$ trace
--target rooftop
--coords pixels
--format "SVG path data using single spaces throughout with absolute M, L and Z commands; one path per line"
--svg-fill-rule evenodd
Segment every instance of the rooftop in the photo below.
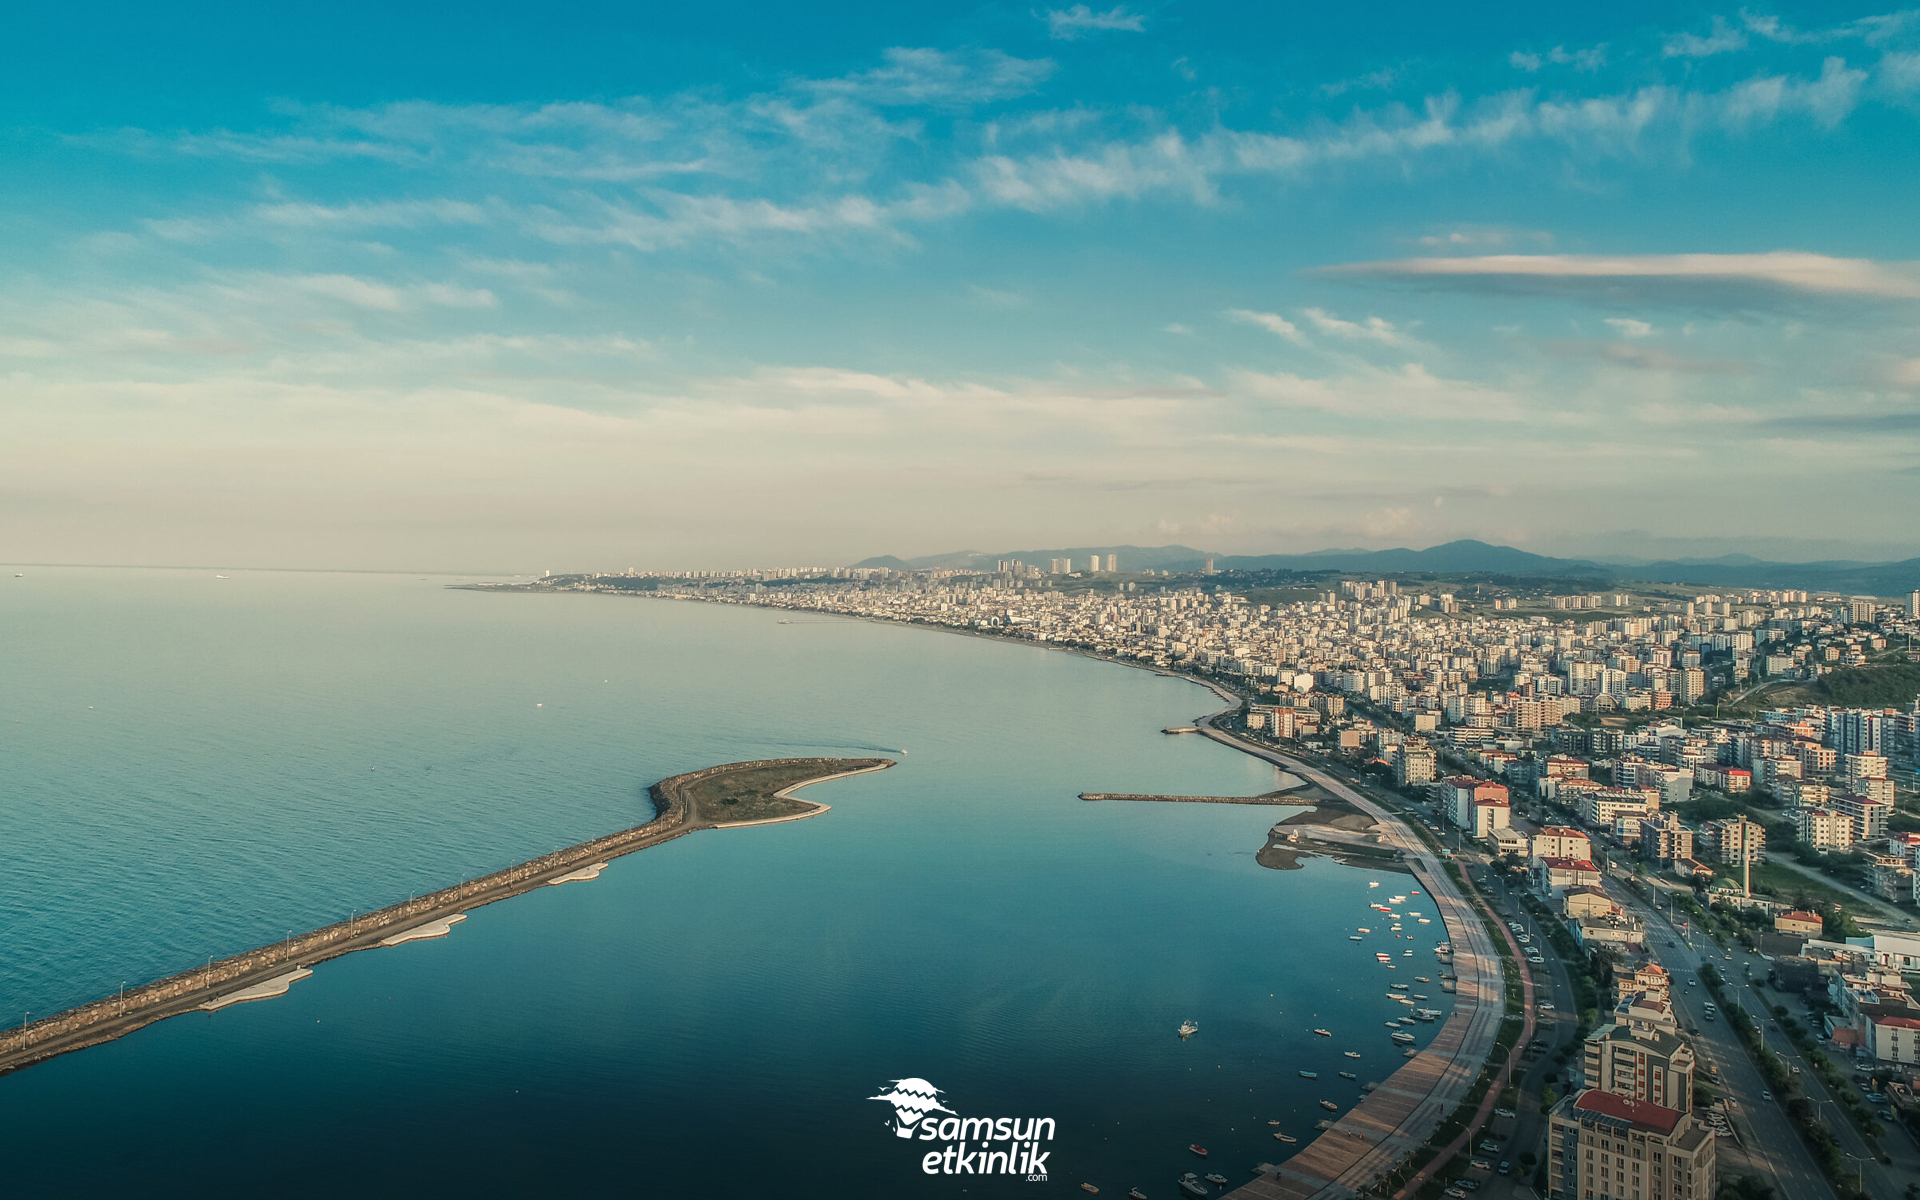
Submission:
M 1588 1089 L 1574 1101 L 1573 1107 L 1579 1111 L 1629 1122 L 1638 1130 L 1671 1135 L 1683 1115 L 1677 1110 L 1595 1089 Z

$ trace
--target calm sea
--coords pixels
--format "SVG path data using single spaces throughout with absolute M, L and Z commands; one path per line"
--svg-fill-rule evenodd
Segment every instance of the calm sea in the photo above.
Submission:
M 159 1023 L 129 1038 L 0 1079 L 0 1193 L 10 1196 L 663 1194 L 757 1190 L 792 1197 L 1077 1195 L 1080 1181 L 1160 1199 L 1183 1170 L 1220 1171 L 1235 1183 L 1286 1154 L 1268 1121 L 1308 1142 L 1323 1097 L 1347 1106 L 1359 1093 L 1337 1070 L 1383 1079 L 1399 1061 L 1382 1022 L 1403 1012 L 1385 988 L 1431 966 L 1426 933 L 1398 972 L 1377 968 L 1367 880 L 1405 891 L 1410 880 L 1316 862 L 1283 874 L 1253 862 L 1267 827 L 1292 809 L 1080 802 L 1079 791 L 1253 794 L 1273 786 L 1272 768 L 1202 740 L 1158 733 L 1218 705 L 1198 686 L 1067 654 L 937 632 L 731 608 L 590 596 L 483 595 L 417 576 L 20 568 L 0 574 L 0 1021 L 11 1023 L 647 819 L 646 785 L 663 776 L 727 760 L 802 754 L 892 754 L 898 768 L 809 790 L 833 812 L 805 823 L 698 834 L 615 862 L 602 876 L 478 910 L 448 938 L 330 961 L 284 998 Z M 1056 1120 L 1048 1182 L 921 1174 L 921 1143 L 894 1138 L 878 1091 L 909 1075 L 933 1081 L 959 1113 Z

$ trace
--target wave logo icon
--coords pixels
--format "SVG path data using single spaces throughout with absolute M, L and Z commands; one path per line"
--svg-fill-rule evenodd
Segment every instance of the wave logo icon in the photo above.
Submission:
M 906 1078 L 893 1081 L 887 1090 L 869 1099 L 891 1103 L 896 1114 L 895 1132 L 899 1138 L 910 1138 L 914 1136 L 915 1128 L 930 1112 L 954 1113 L 940 1103 L 941 1091 L 926 1080 L 918 1078 Z

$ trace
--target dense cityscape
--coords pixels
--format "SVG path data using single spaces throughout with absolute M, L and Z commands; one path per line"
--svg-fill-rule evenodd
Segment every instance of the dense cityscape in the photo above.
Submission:
M 1515 583 L 1334 579 L 1280 586 L 1215 574 L 1125 573 L 1112 555 L 1038 567 L 1007 559 L 990 571 L 822 568 L 544 577 L 533 588 L 596 591 L 903 622 L 1034 642 L 1199 678 L 1241 701 L 1231 720 L 1242 737 L 1352 770 L 1472 865 L 1525 942 L 1529 969 L 1566 973 L 1581 1046 L 1545 1090 L 1546 1125 L 1517 1140 L 1462 1164 L 1449 1197 L 1520 1166 L 1551 1196 L 1715 1197 L 1721 1184 L 1807 1186 L 1784 1159 L 1803 1152 L 1841 1195 L 1911 1177 L 1920 1160 L 1892 1126 L 1920 1121 L 1920 1010 L 1909 977 L 1919 971 L 1920 807 L 1914 800 L 1920 705 L 1809 703 L 1823 679 L 1880 680 L 1911 662 L 1920 591 L 1898 601 L 1791 590 L 1563 592 Z M 1768 1142 L 1761 1113 L 1786 1113 L 1800 1137 L 1791 1147 Z M 1758 1095 L 1721 1066 L 1748 1044 Z M 1768 1049 L 1764 1027 L 1786 1034 L 1809 1071 Z M 1699 1044 L 1703 1028 L 1729 1042 L 1710 1052 Z

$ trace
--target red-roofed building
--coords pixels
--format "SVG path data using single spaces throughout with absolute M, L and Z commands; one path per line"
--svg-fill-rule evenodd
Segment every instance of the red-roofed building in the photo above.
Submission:
M 1591 856 L 1591 843 L 1587 833 L 1571 827 L 1547 826 L 1541 828 L 1532 841 L 1530 857 L 1535 860 L 1553 858 L 1579 860 L 1589 860 Z
M 1590 1200 L 1711 1200 L 1717 1189 L 1716 1140 L 1711 1131 L 1691 1114 L 1591 1087 L 1558 1103 L 1549 1121 L 1548 1197 Z
M 1533 869 L 1536 885 L 1543 895 L 1558 895 L 1571 887 L 1599 887 L 1603 878 L 1592 862 L 1557 858 L 1536 860 Z
M 1776 931 L 1804 937 L 1817 937 L 1822 935 L 1824 927 L 1823 920 L 1818 914 L 1803 910 L 1795 910 L 1776 916 L 1774 923 Z
M 1878 1016 L 1869 1018 L 1867 1036 L 1872 1055 L 1877 1061 L 1910 1064 L 1920 1062 L 1920 1019 L 1901 1016 Z

